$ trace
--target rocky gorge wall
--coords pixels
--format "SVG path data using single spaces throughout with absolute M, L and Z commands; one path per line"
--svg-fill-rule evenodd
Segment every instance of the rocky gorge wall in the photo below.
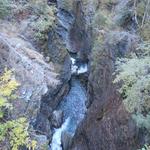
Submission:
M 85 117 L 79 125 L 71 142 L 71 147 L 67 148 L 69 150 L 135 150 L 141 147 L 145 143 L 141 130 L 136 125 L 131 116 L 126 110 L 121 97 L 116 89 L 118 85 L 113 85 L 115 65 L 116 58 L 126 56 L 129 52 L 134 51 L 139 40 L 139 38 L 136 34 L 135 29 L 136 31 L 135 21 L 130 14 L 122 14 L 127 7 L 132 9 L 133 3 L 129 0 L 73 0 L 75 1 L 60 0 L 56 1 L 49 1 L 48 4 L 57 5 L 57 10 L 54 14 L 54 22 L 53 26 L 48 27 L 46 31 L 42 31 L 42 35 L 46 35 L 46 39 L 41 40 L 38 47 L 38 42 L 35 44 L 32 33 L 37 30 L 31 28 L 31 24 L 40 18 L 37 14 L 32 16 L 31 13 L 26 13 L 21 15 L 21 20 L 15 20 L 17 24 L 8 24 L 9 21 L 4 22 L 0 22 L 0 65 L 1 63 L 0 71 L 2 72 L 5 67 L 12 68 L 15 70 L 16 79 L 21 83 L 21 85 L 18 91 L 19 101 L 14 103 L 15 107 L 14 117 L 25 114 L 28 119 L 30 124 L 36 131 L 34 137 L 38 140 L 38 144 L 48 145 L 52 137 L 52 124 L 54 111 L 68 92 L 70 88 L 71 70 L 71 64 L 70 55 L 77 55 L 76 58 L 82 62 L 88 62 L 88 72 L 83 76 L 78 77 L 85 85 L 88 97 L 86 101 L 87 111 Z M 75 90 L 79 95 L 78 86 Z M 38 148 L 41 149 L 40 145 Z
M 44 26 L 37 26 L 36 27 L 34 23 L 38 24 L 38 21 L 43 17 L 43 13 L 36 15 L 37 8 L 26 1 L 18 1 L 13 3 L 13 7 L 12 14 L 4 20 L 0 20 L 0 68 L 1 74 L 5 68 L 12 69 L 16 78 L 20 85 L 19 89 L 16 92 L 18 96 L 17 100 L 13 102 L 14 108 L 12 112 L 13 119 L 22 116 L 27 118 L 31 128 L 34 128 L 35 132 L 31 135 L 33 139 L 37 140 L 38 144 L 37 148 L 41 150 L 43 146 L 48 146 L 49 141 L 51 138 L 51 119 L 52 113 L 63 97 L 68 93 L 69 89 L 69 82 L 71 75 L 71 61 L 70 59 L 62 38 L 57 31 L 58 28 L 57 23 L 52 27 L 53 21 L 47 22 L 42 22 Z M 51 6 L 48 6 L 46 1 L 42 1 L 42 6 L 44 5 L 46 10 L 47 6 L 50 19 L 56 16 L 50 17 L 53 15 Z M 16 10 L 16 4 L 21 9 L 20 11 Z M 37 30 L 38 34 L 39 35 L 35 35 L 35 30 Z M 39 39 L 44 35 L 44 40 Z M 48 35 L 49 31 L 49 36 L 48 41 L 46 38 Z M 12 19 L 7 19 L 11 16 Z M 43 29 L 36 29 L 40 27 Z M 40 4 L 39 3 L 37 6 L 38 8 Z M 2 148 L 3 150 L 8 148 Z M 49 47 L 47 46 L 49 42 Z M 34 24 L 34 27 L 31 25 Z M 15 23 L 14 25 L 13 20 Z
M 122 16 L 123 8 L 126 8 L 128 6 L 132 7 L 132 2 L 127 0 L 121 1 L 117 0 L 111 1 L 86 1 L 82 0 L 77 2 L 80 6 L 80 9 L 75 6 L 76 14 L 76 18 L 73 29 L 72 36 L 75 38 L 73 39 L 77 45 L 77 50 L 78 48 L 81 54 L 83 49 L 84 51 L 82 57 L 86 53 L 86 57 L 89 61 L 88 93 L 88 100 L 87 104 L 88 108 L 87 113 L 85 118 L 79 126 L 75 135 L 71 149 L 76 150 L 127 150 L 125 149 L 131 150 L 139 148 L 143 143 L 140 131 L 133 120 L 130 114 L 126 110 L 122 101 L 121 97 L 117 91 L 117 87 L 113 83 L 114 78 L 115 60 L 119 57 L 123 57 L 129 53 L 129 52 L 134 51 L 139 40 L 138 36 L 133 32 L 134 28 L 134 21 L 131 16 L 126 17 Z M 107 17 L 112 21 L 111 25 L 105 22 L 105 15 L 100 14 L 99 24 L 97 29 L 93 25 L 93 21 L 99 11 L 105 12 L 109 14 Z M 121 27 L 117 25 L 119 21 L 123 21 L 120 19 L 125 19 L 124 23 L 127 25 Z M 81 32 L 82 34 L 81 38 L 79 37 Z M 79 34 L 75 37 L 74 34 Z M 89 41 L 91 42 L 89 47 Z M 85 40 L 83 42 L 82 38 Z M 80 10 L 82 7 L 82 11 Z M 87 31 L 87 27 L 89 27 Z

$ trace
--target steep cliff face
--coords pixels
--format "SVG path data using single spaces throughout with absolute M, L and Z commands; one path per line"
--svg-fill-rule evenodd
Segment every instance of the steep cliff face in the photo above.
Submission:
M 88 15 L 89 13 L 93 15 L 93 19 L 99 15 L 100 16 L 99 20 L 98 25 L 94 24 L 94 26 L 87 21 L 86 22 L 87 25 L 91 25 L 93 34 L 90 35 L 93 41 L 91 52 L 89 58 L 89 66 L 88 91 L 88 100 L 87 104 L 88 108 L 87 114 L 81 125 L 79 126 L 73 141 L 72 150 L 124 150 L 128 149 L 129 150 L 137 149 L 140 144 L 139 137 L 140 134 L 135 122 L 132 119 L 130 114 L 126 110 L 123 103 L 121 98 L 116 89 L 116 85 L 113 84 L 114 76 L 113 76 L 115 65 L 115 60 L 119 57 L 123 57 L 129 53 L 129 52 L 134 51 L 136 46 L 138 42 L 138 37 L 132 33 L 131 35 L 129 32 L 133 31 L 134 21 L 130 15 L 130 14 L 125 17 L 121 15 L 123 15 L 123 8 L 129 7 L 127 8 L 132 9 L 132 2 L 128 1 L 108 1 L 110 2 L 102 1 L 95 1 L 85 5 L 85 1 L 81 1 L 83 9 L 88 5 L 87 9 L 84 10 L 84 16 Z M 99 14 L 94 17 L 93 13 L 97 14 L 100 10 L 105 13 Z M 82 25 L 77 20 L 76 25 L 77 26 Z M 109 20 L 111 23 L 109 24 L 106 19 L 105 14 Z M 122 22 L 122 26 L 118 26 L 118 22 Z M 80 18 L 83 14 L 79 14 L 77 18 Z M 123 26 L 125 22 L 127 25 Z
M 97 51 L 99 51 L 97 58 L 92 58 L 90 67 L 91 71 L 89 77 L 88 91 L 89 97 L 88 96 L 89 101 L 88 104 L 89 108 L 85 119 L 82 124 L 79 128 L 75 137 L 73 144 L 72 149 L 82 150 L 83 149 L 95 150 L 99 149 L 116 150 L 123 150 L 128 149 L 130 150 L 135 149 L 138 144 L 137 138 L 137 130 L 136 126 L 134 122 L 128 113 L 125 109 L 123 105 L 122 100 L 116 91 L 116 87 L 112 84 L 113 78 L 114 67 L 114 63 L 119 51 L 122 51 L 122 47 L 124 44 L 124 50 L 125 54 L 128 51 L 132 50 L 131 46 L 135 43 L 130 41 L 136 40 L 130 34 L 119 32 L 114 32 L 106 35 L 106 42 L 102 48 L 98 47 Z M 117 37 L 116 43 L 110 43 L 109 38 L 113 33 L 114 35 L 113 39 Z M 91 65 L 94 61 L 95 65 Z M 118 33 L 119 39 L 117 36 Z
M 91 49 L 92 39 L 91 34 L 92 36 L 91 27 L 89 25 L 91 21 L 90 19 L 91 19 L 89 15 L 91 14 L 86 14 L 86 8 L 83 1 L 74 1 L 73 6 L 73 12 L 75 19 L 71 29 L 70 32 L 71 48 L 71 52 L 78 53 L 78 56 L 81 60 L 86 61 L 88 60 L 88 55 Z M 89 18 L 86 17 L 88 16 Z
M 37 149 L 41 150 L 44 147 L 40 147 L 41 143 L 48 146 L 48 142 L 53 142 L 49 145 L 53 148 L 57 147 L 61 149 L 65 147 L 70 150 L 135 150 L 144 145 L 146 137 L 142 130 L 138 128 L 131 115 L 126 109 L 121 96 L 116 89 L 118 85 L 113 84 L 116 59 L 127 56 L 130 52 L 134 51 L 139 41 L 136 31 L 138 27 L 135 16 L 133 16 L 134 4 L 132 0 L 53 0 L 40 0 L 30 2 L 25 0 L 23 1 L 14 1 L 12 6 L 12 14 L 7 16 L 5 20 L 0 20 L 0 74 L 7 67 L 14 70 L 16 78 L 21 84 L 18 90 L 18 100 L 13 103 L 15 109 L 12 113 L 12 117 L 24 116 L 28 119 L 30 126 L 34 128 L 36 132 L 32 135 L 38 142 Z M 75 76 L 70 83 L 71 76 L 71 66 L 75 67 Z M 68 134 L 63 128 L 75 128 L 72 135 Z M 82 80 L 87 90 L 87 96 L 85 90 L 80 82 Z M 76 131 L 78 116 L 81 121 Z M 70 91 L 63 102 L 63 98 L 68 92 L 71 85 Z M 80 75 L 80 69 L 82 74 L 84 70 L 85 75 Z M 61 128 L 55 130 L 52 126 Z M 52 129 L 54 129 L 54 135 L 52 138 Z M 147 39 L 149 35 L 145 34 L 144 35 Z M 67 121 L 70 116 L 72 121 Z M 64 110 L 64 121 L 63 118 L 63 112 Z M 85 108 L 85 100 L 87 108 Z
M 13 69 L 17 80 L 20 84 L 20 87 L 17 92 L 18 96 L 18 100 L 14 101 L 14 110 L 11 115 L 15 118 L 19 116 L 25 116 L 28 120 L 30 124 L 35 130 L 37 132 L 32 135 L 38 142 L 38 147 L 40 147 L 40 144 L 47 144 L 47 136 L 50 140 L 51 134 L 51 123 L 50 119 L 52 112 L 56 107 L 59 103 L 63 97 L 68 92 L 69 88 L 68 82 L 71 76 L 71 63 L 66 47 L 62 38 L 57 31 L 58 27 L 56 22 L 53 21 L 57 18 L 53 10 L 55 6 L 48 6 L 46 1 L 38 1 L 37 3 L 17 1 L 12 3 L 12 14 L 8 15 L 5 20 L 0 20 L 0 70 L 2 74 L 4 68 Z M 49 48 L 48 45 L 48 39 L 49 41 Z M 49 37 L 47 36 L 49 31 Z

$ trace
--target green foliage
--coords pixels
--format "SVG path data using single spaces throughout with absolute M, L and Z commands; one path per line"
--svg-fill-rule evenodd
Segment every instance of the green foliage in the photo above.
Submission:
M 36 145 L 36 143 L 35 141 L 31 141 L 29 135 L 28 130 L 28 126 L 29 126 L 27 121 L 26 118 L 20 118 L 13 120 L 12 120 L 10 116 L 6 115 L 5 115 L 7 111 L 7 113 L 13 108 L 11 102 L 16 97 L 14 94 L 15 90 L 18 88 L 19 84 L 15 79 L 13 76 L 13 72 L 9 70 L 5 69 L 5 70 L 4 74 L 0 77 L 0 120 L 0 143 L 2 143 L 6 141 L 4 140 L 8 140 L 11 148 L 13 150 L 18 150 L 19 148 L 20 147 L 25 145 L 29 148 L 34 150 Z
M 106 4 L 110 4 L 115 3 L 118 1 L 116 0 L 102 0 L 102 3 Z
M 0 18 L 2 18 L 7 15 L 8 15 L 8 14 L 10 11 L 10 3 L 9 5 L 10 1 L 8 0 L 0 0 Z
M 150 67 L 150 59 L 149 57 L 141 58 L 140 59 L 135 57 L 135 58 L 130 59 L 124 58 L 126 59 L 121 59 L 117 61 L 117 65 L 118 67 L 117 72 L 119 72 L 119 73 L 116 77 L 115 81 L 113 82 L 118 82 L 123 81 L 124 84 L 122 86 L 119 91 L 122 95 L 124 99 L 124 102 L 127 107 L 128 111 L 133 112 L 136 110 L 138 111 L 142 111 L 142 108 L 145 102 L 146 103 L 149 99 L 149 93 L 148 89 L 150 88 L 150 74 L 148 74 Z M 143 108 L 146 109 L 146 106 Z M 148 107 L 147 109 L 149 109 Z
M 146 41 L 141 44 L 139 44 L 138 48 L 136 50 L 136 55 L 140 57 L 149 56 L 150 56 L 150 43 L 147 41 Z
M 19 148 L 20 147 L 25 145 L 30 149 L 34 150 L 36 146 L 36 141 L 31 141 L 29 136 L 28 129 L 28 124 L 26 118 L 19 118 L 19 119 L 8 121 L 2 124 L 0 124 L 0 142 L 5 141 L 6 138 L 8 138 L 10 142 L 10 147 L 11 145 L 12 150 L 18 150 Z
M 149 74 L 150 68 L 150 49 L 150 45 L 149 43 L 145 43 L 141 45 L 140 45 L 136 52 L 137 52 L 138 55 L 132 54 L 131 58 L 125 58 L 119 59 L 116 63 L 117 68 L 116 72 L 118 72 L 114 81 L 114 83 L 122 82 L 123 83 L 119 89 L 119 91 L 121 94 L 124 100 L 124 104 L 126 108 L 129 112 L 133 114 L 133 118 L 137 123 L 138 126 L 147 128 L 150 132 L 150 111 L 149 113 L 150 107 L 150 72 Z
M 146 10 L 146 8 L 147 5 L 150 5 L 150 4 L 146 3 L 149 1 L 147 0 L 141 0 L 136 3 L 136 7 L 137 17 L 139 21 L 142 20 L 144 15 L 145 11 L 147 11 L 147 15 L 148 14 L 150 13 L 150 9 Z
M 55 16 L 56 8 L 55 6 L 48 6 L 46 1 L 42 2 L 44 1 L 34 1 L 36 2 L 32 2 L 31 5 L 32 6 L 35 13 L 39 16 L 38 19 L 37 19 L 33 22 L 32 22 L 30 26 L 33 28 L 34 32 L 35 39 L 40 40 L 38 41 L 42 40 L 43 41 L 47 39 L 47 33 L 53 25 L 55 20 Z
M 9 109 L 7 108 L 11 109 L 12 107 L 11 103 L 9 102 L 13 99 L 17 97 L 14 95 L 14 91 L 16 90 L 19 85 L 13 77 L 12 79 L 12 71 L 8 71 L 6 68 L 5 71 L 3 75 L 3 76 L 0 77 L 0 118 L 3 118 L 3 116 L 5 112 L 4 110 Z

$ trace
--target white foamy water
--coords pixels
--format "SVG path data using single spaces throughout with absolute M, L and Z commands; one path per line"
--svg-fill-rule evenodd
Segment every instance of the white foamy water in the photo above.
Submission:
M 65 121 L 60 128 L 56 129 L 55 128 L 55 132 L 52 138 L 52 141 L 50 145 L 51 149 L 52 150 L 62 150 L 61 141 L 61 133 L 62 135 L 63 131 L 66 131 L 70 121 L 70 120 L 69 116 Z
M 88 71 L 88 67 L 87 64 L 83 64 L 85 65 L 82 65 L 78 68 L 77 73 L 78 74 L 82 74 L 87 72 Z
M 79 74 L 77 75 L 85 73 L 88 71 L 88 65 L 86 64 L 82 64 L 79 66 L 76 65 L 76 59 L 72 57 L 70 58 L 72 63 L 71 70 L 72 74 Z
M 73 66 L 74 64 L 75 66 L 76 60 L 76 59 L 72 57 L 70 58 Z

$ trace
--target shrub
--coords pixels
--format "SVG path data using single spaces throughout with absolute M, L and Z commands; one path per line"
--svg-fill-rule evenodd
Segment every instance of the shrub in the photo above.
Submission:
M 33 28 L 34 32 L 35 39 L 41 41 L 39 40 L 45 41 L 43 40 L 47 40 L 47 33 L 53 25 L 55 20 L 55 13 L 56 9 L 55 6 L 48 6 L 46 2 L 44 2 L 40 1 L 38 4 L 37 1 L 34 5 L 34 3 L 31 3 L 31 6 L 35 8 L 34 9 L 35 13 L 39 16 L 35 21 L 30 24 L 31 27 Z
M 95 40 L 92 50 L 91 57 L 92 58 L 91 65 L 93 69 L 93 71 L 96 71 L 96 68 L 99 63 L 105 54 L 105 51 L 103 46 L 104 44 L 104 39 L 103 35 L 98 35 L 96 39 Z
M 150 40 L 150 21 L 149 23 L 147 22 L 142 26 L 144 27 L 139 29 L 139 33 L 143 39 L 143 40 L 148 41 Z
M 120 59 L 116 62 L 116 66 L 117 66 L 116 72 L 118 72 L 114 81 L 114 83 L 122 82 L 122 84 L 119 90 L 124 100 L 123 101 L 125 106 L 127 110 L 128 111 L 133 114 L 133 118 L 137 123 L 138 126 L 147 128 L 150 132 L 150 125 L 149 127 L 150 119 L 150 71 L 150 54 L 149 56 L 150 48 L 150 44 L 149 43 L 145 44 L 141 44 L 137 50 L 137 55 L 133 54 L 132 54 L 131 58 L 124 58 Z
M 15 79 L 12 73 L 13 72 L 6 69 L 5 70 L 4 74 L 0 77 L 0 144 L 3 143 L 5 143 L 5 141 L 9 141 L 9 144 L 12 150 L 17 150 L 22 146 L 26 145 L 29 148 L 35 149 L 36 143 L 35 141 L 30 140 L 30 137 L 28 131 L 28 126 L 29 126 L 27 121 L 26 118 L 21 117 L 14 120 L 13 120 L 9 114 L 13 108 L 11 101 L 16 98 L 16 95 L 14 95 L 15 90 L 18 88 L 19 84 Z

